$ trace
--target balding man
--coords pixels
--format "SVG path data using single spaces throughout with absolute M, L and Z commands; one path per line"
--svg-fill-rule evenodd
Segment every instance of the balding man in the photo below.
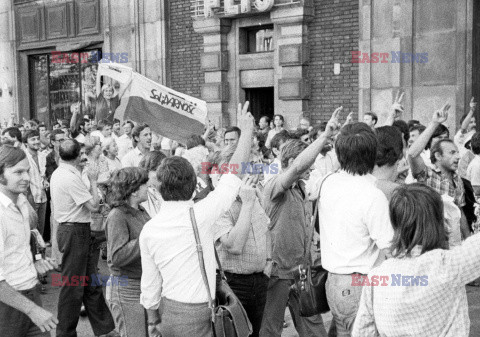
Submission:
M 87 174 L 90 184 L 89 190 L 82 180 L 80 169 L 80 144 L 75 139 L 69 139 L 61 143 L 59 148 L 60 162 L 59 167 L 52 173 L 50 188 L 54 214 L 54 218 L 59 224 L 57 235 L 59 249 L 63 254 L 61 266 L 62 270 L 61 290 L 59 295 L 57 336 L 76 336 L 76 329 L 82 304 L 84 303 L 95 336 L 105 335 L 114 330 L 115 326 L 112 317 L 103 297 L 102 286 L 97 284 L 92 284 L 91 274 L 97 274 L 97 268 L 99 253 L 92 239 L 90 230 L 91 212 L 98 211 L 99 203 L 97 188 L 98 168 L 93 165 L 89 166 Z

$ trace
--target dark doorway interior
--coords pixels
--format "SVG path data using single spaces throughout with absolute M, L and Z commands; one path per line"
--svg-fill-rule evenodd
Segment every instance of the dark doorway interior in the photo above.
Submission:
M 473 24 L 472 41 L 473 45 L 472 48 L 472 94 L 475 98 L 476 102 L 480 102 L 480 1 L 473 1 Z M 476 120 L 477 130 L 480 130 L 480 109 L 476 108 Z M 466 102 L 470 101 L 470 97 L 466 97 Z M 465 111 L 468 111 L 468 103 L 467 104 Z
M 274 112 L 274 87 L 265 87 L 263 88 L 253 88 L 245 89 L 246 101 L 250 101 L 250 111 L 254 117 L 257 123 L 261 117 L 265 115 L 273 118 Z

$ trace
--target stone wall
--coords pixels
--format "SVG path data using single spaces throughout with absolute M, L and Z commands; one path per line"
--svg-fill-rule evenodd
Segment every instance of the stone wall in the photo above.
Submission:
M 4 124 L 4 121 L 9 119 L 11 113 L 17 114 L 17 103 L 16 76 L 15 49 L 15 40 L 13 26 L 13 15 L 11 1 L 0 1 L 0 89 L 2 90 L 2 94 L 0 98 L 0 123 Z M 11 96 L 9 92 L 10 88 L 13 91 Z

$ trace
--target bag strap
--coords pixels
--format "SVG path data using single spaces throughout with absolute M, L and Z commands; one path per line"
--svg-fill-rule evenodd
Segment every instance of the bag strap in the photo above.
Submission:
M 207 292 L 209 304 L 212 314 L 212 322 L 215 322 L 215 310 L 214 312 L 215 306 L 212 297 L 207 276 L 206 271 L 203 254 L 203 248 L 200 239 L 198 228 L 197 226 L 194 211 L 192 206 L 190 209 L 190 217 L 195 237 L 196 244 L 196 248 L 198 255 L 199 263 L 202 276 Z
M 318 214 L 318 212 L 320 205 L 320 196 L 323 185 L 325 181 L 328 177 L 334 173 L 333 171 L 323 178 L 323 179 L 319 188 L 319 190 L 317 198 L 316 206 L 311 222 L 311 229 L 309 234 L 307 243 L 305 248 L 306 250 L 304 254 L 305 257 L 304 262 L 304 266 L 307 266 L 312 264 L 311 257 L 311 249 L 315 227 L 315 220 Z

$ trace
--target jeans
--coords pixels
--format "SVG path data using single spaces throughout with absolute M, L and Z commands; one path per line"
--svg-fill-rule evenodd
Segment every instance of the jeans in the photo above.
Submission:
M 92 285 L 92 279 L 91 275 L 97 273 L 97 267 L 99 256 L 98 244 L 92 241 L 91 236 L 89 223 L 69 223 L 59 225 L 57 236 L 59 250 L 63 253 L 62 262 L 62 276 L 66 276 L 70 280 L 75 276 L 88 276 L 88 282 L 86 286 L 72 286 L 65 283 L 61 288 L 59 296 L 58 309 L 58 318 L 59 322 L 56 333 L 57 336 L 73 337 L 77 337 L 76 328 L 78 323 L 82 302 L 85 306 L 86 311 L 94 333 L 96 336 L 106 334 L 115 329 L 115 325 L 111 314 L 106 304 L 104 299 L 101 285 Z
M 329 306 L 333 317 L 329 334 L 329 336 L 335 336 L 332 329 L 336 329 L 336 336 L 341 337 L 348 337 L 350 336 L 359 306 L 360 299 L 363 287 L 361 286 L 352 286 L 352 276 L 349 274 L 345 275 L 329 273 L 326 284 L 326 293 Z
M 267 276 L 262 273 L 244 274 L 236 274 L 225 272 L 228 284 L 232 290 L 239 299 L 243 306 L 252 325 L 253 331 L 251 337 L 258 337 L 262 321 L 267 295 L 268 282 L 269 280 Z
M 17 337 L 26 337 L 24 336 L 33 337 L 50 337 L 50 332 L 42 332 L 31 320 L 28 316 L 20 311 L 13 308 L 2 302 L 0 302 L 0 336 Z M 38 289 L 35 287 L 29 290 L 19 291 L 22 295 L 34 302 L 37 305 L 41 307 L 42 303 Z
M 106 296 L 117 330 L 122 337 L 146 337 L 148 332 L 147 325 L 147 319 L 144 307 L 140 303 L 140 295 L 141 291 L 140 286 L 140 279 L 134 279 L 128 278 L 128 285 L 121 285 L 115 280 L 119 278 L 113 275 L 111 278 L 111 285 L 107 286 Z
M 286 305 L 288 305 L 297 331 L 300 337 L 326 337 L 327 333 L 324 326 L 322 318 L 320 314 L 309 317 L 301 317 L 299 311 L 299 306 L 298 299 L 294 296 L 290 295 L 290 288 L 294 281 L 289 279 L 280 279 L 277 277 L 271 277 L 269 281 L 267 295 L 267 301 L 265 306 L 262 324 L 260 332 L 260 336 L 265 337 L 280 337 L 282 333 Z
M 46 216 L 47 203 L 45 202 L 43 203 L 35 203 L 34 205 L 34 209 L 37 214 L 38 218 L 38 229 L 39 233 L 43 236 L 45 226 Z

